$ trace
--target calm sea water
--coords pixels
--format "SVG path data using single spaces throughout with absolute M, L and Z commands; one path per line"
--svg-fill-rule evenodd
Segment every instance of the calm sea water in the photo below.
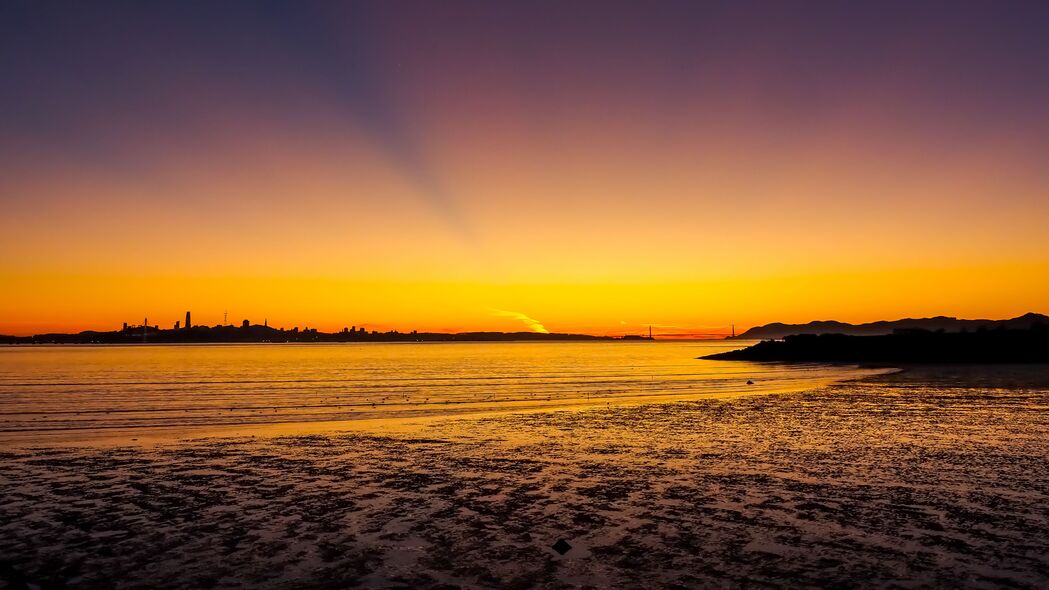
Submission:
M 197 345 L 0 347 L 0 439 L 44 438 L 70 432 L 127 430 L 141 432 L 229 425 L 331 421 L 650 401 L 670 398 L 799 390 L 864 375 L 866 371 L 852 367 L 765 365 L 696 359 L 700 356 L 749 344 L 745 342 L 587 342 L 583 343 L 421 343 L 301 345 Z

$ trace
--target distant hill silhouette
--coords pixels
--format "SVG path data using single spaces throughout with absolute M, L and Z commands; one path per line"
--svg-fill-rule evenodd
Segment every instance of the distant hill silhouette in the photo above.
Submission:
M 901 330 L 889 335 L 861 336 L 838 334 L 807 334 L 786 336 L 783 340 L 767 340 L 743 349 L 711 355 L 701 358 L 726 360 L 809 362 L 892 363 L 1049 363 L 1049 322 L 1026 329 L 983 328 L 970 332 L 955 332 L 916 330 Z
M 315 329 L 279 329 L 263 325 L 252 325 L 246 322 L 241 325 L 193 326 L 189 328 L 160 329 L 156 326 L 130 326 L 114 331 L 85 331 L 71 334 L 55 333 L 26 336 L 0 336 L 0 344 L 139 344 L 184 343 L 239 343 L 294 342 L 298 343 L 321 342 L 461 342 L 534 341 L 587 341 L 652 340 L 646 336 L 615 337 L 574 334 L 523 332 L 485 332 L 437 333 L 386 331 L 382 332 L 354 328 L 332 333 L 321 332 Z
M 1035 313 L 1029 313 L 1015 318 L 1002 320 L 977 319 L 969 320 L 943 316 L 929 318 L 905 319 L 857 324 L 852 324 L 835 321 L 815 321 L 803 324 L 772 323 L 750 329 L 734 337 L 738 339 L 781 339 L 790 335 L 800 335 L 839 334 L 861 336 L 887 335 L 899 330 L 922 330 L 952 332 L 975 331 L 981 329 L 1027 329 L 1038 324 L 1049 324 L 1049 316 Z

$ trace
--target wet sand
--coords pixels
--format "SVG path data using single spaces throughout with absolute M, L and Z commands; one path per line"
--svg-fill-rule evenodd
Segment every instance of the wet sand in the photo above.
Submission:
M 13 588 L 28 582 L 44 587 L 228 587 L 277 588 L 365 586 L 526 588 L 531 587 L 1048 587 L 1049 579 L 1049 385 L 1045 367 L 968 369 L 928 368 L 794 393 L 438 418 L 401 429 L 201 439 L 138 446 L 7 448 L 0 457 L 0 576 Z M 561 537 L 574 547 L 562 557 L 550 548 Z

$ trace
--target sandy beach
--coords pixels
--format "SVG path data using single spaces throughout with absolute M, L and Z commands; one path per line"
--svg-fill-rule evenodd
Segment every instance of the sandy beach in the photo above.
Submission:
M 6 586 L 271 588 L 368 586 L 453 588 L 604 587 L 1045 587 L 1049 578 L 1049 397 L 1044 367 L 913 370 L 795 393 L 442 418 L 395 430 L 210 438 L 134 446 L 10 448 L 3 453 L 0 553 Z M 561 538 L 573 547 L 562 557 L 550 547 Z

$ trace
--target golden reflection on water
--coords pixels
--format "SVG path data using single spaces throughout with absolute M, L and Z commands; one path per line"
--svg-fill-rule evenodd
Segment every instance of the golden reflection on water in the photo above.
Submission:
M 877 372 L 866 368 L 768 364 L 700 360 L 695 357 L 747 345 L 743 342 L 707 342 L 461 343 L 358 344 L 8 347 L 0 349 L 0 440 L 46 442 L 50 440 L 95 439 L 137 440 L 214 432 L 228 434 L 292 434 L 334 429 L 401 430 L 434 417 L 559 409 L 804 390 Z

